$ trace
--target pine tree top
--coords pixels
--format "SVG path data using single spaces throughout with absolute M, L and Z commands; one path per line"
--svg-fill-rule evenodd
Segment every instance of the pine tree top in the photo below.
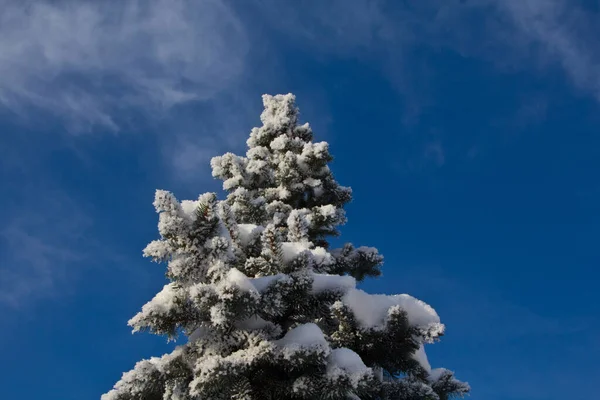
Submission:
M 195 201 L 179 201 L 169 192 L 157 190 L 154 205 L 159 215 L 159 239 L 151 242 L 144 251 L 144 255 L 167 265 L 167 276 L 171 281 L 128 322 L 135 331 L 145 330 L 171 338 L 187 336 L 187 342 L 168 355 L 139 362 L 132 371 L 128 372 L 102 400 L 281 399 L 404 399 L 443 400 L 468 393 L 468 385 L 456 380 L 450 371 L 431 368 L 423 347 L 443 336 L 444 327 L 433 307 L 409 295 L 371 295 L 357 288 L 357 281 L 380 274 L 383 258 L 374 247 L 346 245 L 339 249 L 330 249 L 326 237 L 338 234 L 336 227 L 345 222 L 343 207 L 351 198 L 351 191 L 336 182 L 328 166 L 332 159 L 326 143 L 312 143 L 313 134 L 308 124 L 299 125 L 294 95 L 263 96 L 262 127 L 252 129 L 245 158 L 229 153 L 212 159 L 213 175 L 222 181 L 228 197 L 221 202 L 214 193 L 203 194 Z
M 230 153 L 211 159 L 213 176 L 223 180 L 223 189 L 229 193 L 227 201 L 244 223 L 266 224 L 271 221 L 287 235 L 285 223 L 291 212 L 296 210 L 297 228 L 292 235 L 301 235 L 311 242 L 327 247 L 326 237 L 338 234 L 336 227 L 345 222 L 343 206 L 351 200 L 351 189 L 337 184 L 327 164 L 333 159 L 326 142 L 313 143 L 313 133 L 308 123 L 299 126 L 299 111 L 295 104 L 295 96 L 291 94 L 273 96 L 263 95 L 263 103 L 265 108 L 261 116 L 263 126 L 253 129 L 247 142 L 249 148 L 244 158 Z M 323 220 L 319 225 L 302 222 L 312 218 Z

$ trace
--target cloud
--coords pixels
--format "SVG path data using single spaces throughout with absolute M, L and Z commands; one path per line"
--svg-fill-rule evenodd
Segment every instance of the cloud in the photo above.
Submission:
M 176 113 L 160 128 L 177 134 L 159 135 L 159 143 L 163 157 L 167 162 L 176 183 L 192 184 L 212 182 L 210 163 L 211 158 L 229 152 L 234 152 L 238 154 L 246 154 L 246 141 L 253 126 L 261 124 L 259 117 L 262 110 L 260 92 L 249 90 L 242 90 L 238 88 L 229 90 L 226 94 L 216 96 L 209 102 L 195 105 L 190 113 Z
M 574 94 L 600 101 L 600 47 L 596 43 L 600 28 L 594 22 L 600 14 L 580 2 L 533 0 L 426 0 L 415 2 L 396 2 L 388 0 L 357 0 L 321 2 L 306 0 L 293 3 L 263 0 L 255 3 L 253 13 L 241 13 L 244 19 L 262 20 L 276 32 L 271 34 L 288 48 L 298 49 L 323 62 L 339 63 L 342 58 L 345 66 L 380 72 L 399 96 L 397 138 L 404 153 L 391 163 L 398 172 L 432 172 L 431 168 L 471 160 L 542 123 L 556 104 L 564 100 L 556 97 L 556 87 L 573 88 Z M 491 84 L 490 71 L 507 84 L 505 93 L 511 96 L 518 90 L 517 100 L 511 101 L 509 96 L 497 98 L 505 102 L 504 107 L 483 107 L 476 117 L 482 122 L 474 128 L 464 129 L 451 124 L 460 120 L 442 122 L 450 98 L 455 97 L 458 101 L 451 103 L 459 113 L 476 105 L 472 92 L 486 99 L 491 95 L 486 89 L 504 87 Z M 522 89 L 514 89 L 525 75 L 531 83 Z M 427 132 L 433 124 L 438 131 L 434 136 Z M 468 86 L 468 91 L 461 93 L 460 84 Z M 466 71 L 474 71 L 473 81 Z M 475 82 L 482 79 L 485 85 L 480 86 Z M 462 129 L 461 135 L 456 135 L 457 129 Z
M 518 34 L 522 38 L 528 39 L 527 43 L 534 43 L 540 46 L 539 52 L 557 62 L 566 74 L 578 88 L 588 91 L 600 101 L 600 49 L 597 44 L 596 38 L 600 32 L 595 21 L 598 14 L 590 10 L 564 0 L 560 1 L 527 0 L 523 1 L 504 1 L 496 0 L 497 8 L 509 15 Z
M 339 57 L 358 60 L 380 70 L 403 96 L 405 122 L 418 120 L 423 109 L 436 102 L 435 88 L 438 71 L 420 51 L 424 49 L 452 51 L 468 57 L 483 58 L 502 68 L 535 70 L 541 67 L 560 68 L 580 90 L 600 98 L 597 47 L 594 42 L 598 28 L 592 23 L 594 16 L 563 0 L 548 2 L 540 0 L 508 1 L 494 0 L 401 2 L 361 0 L 319 2 L 306 0 L 294 3 L 271 0 L 256 2 L 231 2 L 224 0 L 129 0 L 114 2 L 51 0 L 28 1 L 0 0 L 0 104 L 29 120 L 35 115 L 58 117 L 74 133 L 98 129 L 116 131 L 128 129 L 139 130 L 163 117 L 168 120 L 168 138 L 160 139 L 166 162 L 177 176 L 190 176 L 213 155 L 232 147 L 229 138 L 245 136 L 252 125 L 246 111 L 249 102 L 259 104 L 259 92 L 268 91 L 279 78 L 271 75 L 282 54 L 281 44 L 289 51 L 289 44 L 306 49 L 312 57 L 332 59 Z M 199 107 L 192 123 L 182 124 L 173 106 L 198 103 L 220 105 L 207 114 Z M 436 147 L 435 143 L 424 151 L 426 161 L 440 166 L 453 157 L 451 149 Z M 249 53 L 257 48 L 269 59 L 269 66 Z M 226 101 L 237 97 L 244 119 Z M 249 96 L 254 90 L 248 82 L 264 88 Z M 235 128 L 226 118 L 237 118 Z
M 54 295 L 73 274 L 70 270 L 75 265 L 81 266 L 87 257 L 91 240 L 83 236 L 93 222 L 73 200 L 60 191 L 45 191 L 41 202 L 25 202 L 23 208 L 12 208 L 3 218 L 6 222 L 0 232 L 0 304 L 17 307 L 30 301 Z
M 210 177 L 210 162 L 211 158 L 217 155 L 215 151 L 219 146 L 218 141 L 210 136 L 197 135 L 181 136 L 172 145 L 165 148 L 167 158 L 171 160 L 174 174 L 177 179 L 188 182 L 202 178 L 206 178 Z
M 246 67 L 252 32 L 258 31 L 256 25 L 265 22 L 278 31 L 261 38 L 273 45 L 277 34 L 283 33 L 295 43 L 320 56 L 335 55 L 377 62 L 393 84 L 410 98 L 413 111 L 433 101 L 426 92 L 435 71 L 420 63 L 411 51 L 422 47 L 449 48 L 462 54 L 490 59 L 502 67 L 532 68 L 532 64 L 560 67 L 577 87 L 600 98 L 599 53 L 594 41 L 598 30 L 589 11 L 563 0 L 551 2 L 541 0 L 503 1 L 498 0 L 458 1 L 425 0 L 414 4 L 364 0 L 290 3 L 267 0 L 249 4 L 227 2 L 223 0 L 129 0 L 117 2 L 73 1 L 34 1 L 0 0 L 0 104 L 24 116 L 29 116 L 32 107 L 63 119 L 73 133 L 99 127 L 115 131 L 135 122 L 130 112 L 142 112 L 147 119 L 160 114 L 175 105 L 209 98 L 233 86 Z
M 425 88 L 429 79 L 426 65 L 420 65 L 413 51 L 420 49 L 447 49 L 466 56 L 487 59 L 502 68 L 536 71 L 539 67 L 560 68 L 576 87 L 600 100 L 600 49 L 595 40 L 600 31 L 595 21 L 599 14 L 593 10 L 569 1 L 523 0 L 519 1 L 491 0 L 469 1 L 426 0 L 419 2 L 368 1 L 364 0 L 321 2 L 303 1 L 304 7 L 268 0 L 259 3 L 261 12 L 274 27 L 287 35 L 297 44 L 326 53 L 367 60 L 372 57 L 378 61 L 393 83 L 413 97 Z M 427 102 L 426 98 L 419 101 Z
M 248 44 L 243 27 L 232 10 L 221 0 L 166 0 L 103 2 L 91 1 L 31 1 L 5 0 L 0 2 L 0 104 L 27 118 L 33 107 L 65 121 L 73 133 L 99 128 L 117 131 L 128 121 L 123 117 L 124 111 L 142 112 L 148 119 L 175 105 L 197 100 L 205 100 L 231 85 L 243 70 Z
M 436 23 L 448 32 L 443 44 L 458 51 L 465 55 L 484 58 L 505 69 L 538 72 L 545 69 L 562 71 L 571 83 L 583 92 L 591 95 L 600 101 L 600 73 L 598 69 L 600 62 L 600 49 L 595 38 L 600 34 L 600 29 L 596 23 L 599 13 L 591 6 L 586 7 L 582 2 L 531 0 L 512 1 L 492 0 L 471 1 L 466 0 L 458 7 L 446 4 L 437 14 Z M 451 26 L 457 27 L 452 31 L 446 30 Z

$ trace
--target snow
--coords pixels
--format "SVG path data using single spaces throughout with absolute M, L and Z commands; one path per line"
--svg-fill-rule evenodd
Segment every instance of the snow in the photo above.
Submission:
M 275 138 L 270 144 L 270 148 L 274 150 L 284 150 L 289 141 L 289 137 L 287 135 L 283 134 Z
M 298 241 L 307 242 L 309 223 L 308 216 L 311 211 L 305 208 L 304 209 L 292 210 L 289 215 L 287 220 L 288 230 L 288 239 L 292 241 Z
M 355 288 L 356 284 L 355 278 L 348 276 L 333 275 L 321 274 L 313 274 L 313 284 L 312 289 L 313 293 L 320 293 L 326 291 L 338 291 L 345 292 L 350 289 Z
M 297 117 L 297 109 L 295 105 L 295 96 L 290 93 L 283 95 L 278 95 L 274 96 L 270 95 L 263 95 L 263 100 L 264 110 L 261 114 L 260 119 L 264 126 L 262 129 L 275 128 L 275 129 L 287 125 L 295 124 Z
M 281 242 L 281 249 L 284 263 L 289 263 L 295 259 L 299 254 L 309 249 L 309 242 Z
M 310 252 L 312 256 L 314 261 L 318 264 L 323 265 L 328 265 L 334 262 L 333 256 L 324 248 L 322 247 L 316 247 L 315 249 L 311 249 Z
M 428 378 L 427 378 L 430 383 L 434 383 L 438 381 L 443 378 L 460 385 L 461 387 L 460 391 L 456 393 L 461 397 L 464 394 L 468 393 L 470 390 L 470 385 L 467 383 L 458 381 L 454 376 L 453 372 L 447 369 L 443 368 L 437 368 L 432 370 L 429 374 Z
M 157 372 L 163 376 L 166 370 L 170 367 L 172 362 L 180 357 L 183 352 L 183 347 L 177 346 L 171 354 L 166 354 L 161 357 L 153 357 L 140 361 L 136 363 L 134 369 L 124 373 L 120 381 L 115 384 L 113 390 L 101 396 L 101 400 L 114 400 L 123 399 L 122 394 L 128 394 L 127 398 L 143 398 L 145 391 L 156 383 L 154 378 Z
M 282 242 L 281 245 L 282 254 L 284 263 L 289 263 L 295 259 L 300 253 L 307 251 L 309 252 L 314 262 L 318 264 L 323 264 L 327 265 L 333 262 L 333 258 L 329 252 L 325 249 L 321 247 L 317 247 L 313 249 L 310 249 L 311 243 L 309 242 Z
M 227 227 L 221 219 L 218 224 L 218 237 L 212 238 L 212 243 L 215 244 L 215 241 L 225 241 L 226 249 L 226 253 L 229 259 L 234 257 L 233 249 L 231 246 L 232 240 L 231 235 Z M 212 247 L 215 248 L 217 247 Z
M 237 286 L 240 290 L 248 292 L 255 292 L 256 289 L 251 280 L 244 274 L 235 268 L 231 268 L 223 281 L 226 283 L 231 284 Z
M 356 279 L 350 276 L 321 274 L 311 272 L 313 281 L 311 293 L 316 294 L 326 291 L 337 291 L 344 294 L 342 298 L 343 304 L 350 308 L 359 324 L 364 328 L 382 329 L 385 325 L 389 312 L 398 307 L 406 311 L 408 320 L 411 325 L 428 327 L 434 324 L 440 324 L 441 329 L 440 319 L 435 310 L 425 303 L 411 296 L 405 294 L 395 295 L 372 295 L 356 288 Z M 250 292 L 264 292 L 273 282 L 285 279 L 289 279 L 289 275 L 279 274 L 254 278 L 248 278 L 241 272 L 234 268 L 227 274 L 226 281 L 237 286 L 241 289 Z
M 374 367 L 373 370 L 374 376 L 379 380 L 377 381 L 383 382 L 383 368 L 381 367 Z
M 431 367 L 426 354 L 423 343 L 421 344 L 418 350 L 414 353 L 412 357 L 429 373 L 431 373 L 432 372 Z
M 165 314 L 176 307 L 175 301 L 177 292 L 176 292 L 174 282 L 169 284 L 165 285 L 161 291 L 155 295 L 155 297 L 143 306 L 141 312 L 139 313 L 129 320 L 129 325 L 133 327 L 135 332 L 137 330 L 136 325 L 144 320 L 146 317 L 158 314 Z
M 305 184 L 313 188 L 321 185 L 322 184 L 321 180 L 310 177 L 308 177 L 302 182 Z
M 315 323 L 307 323 L 296 327 L 287 332 L 284 337 L 276 341 L 277 345 L 285 347 L 288 347 L 296 345 L 302 347 L 322 346 L 327 347 L 329 346 L 327 340 L 326 340 L 322 331 Z
M 195 220 L 196 219 L 196 215 L 195 213 L 198 207 L 200 201 L 184 200 L 180 203 L 183 211 L 191 220 Z
M 362 374 L 370 371 L 370 368 L 366 367 L 359 355 L 352 350 L 347 348 L 339 348 L 332 350 L 328 360 L 330 365 L 339 367 L 340 368 L 351 374 Z
M 379 255 L 378 249 L 373 247 L 365 246 L 361 246 L 357 248 L 356 249 L 357 252 L 361 252 L 366 254 L 370 254 Z
M 360 400 L 364 384 L 383 380 L 383 368 L 368 368 L 359 355 L 349 348 L 331 349 L 329 331 L 324 332 L 314 322 L 288 328 L 308 319 L 302 310 L 294 310 L 294 299 L 276 290 L 289 283 L 292 290 L 303 288 L 311 282 L 310 295 L 333 293 L 308 321 L 325 321 L 343 305 L 350 311 L 361 329 L 383 329 L 390 318 L 401 310 L 406 312 L 409 323 L 418 328 L 427 326 L 427 332 L 415 331 L 415 339 L 426 343 L 432 330 L 441 325 L 437 313 L 428 305 L 408 295 L 370 295 L 356 288 L 356 278 L 346 275 L 332 275 L 321 273 L 341 270 L 347 273 L 381 263 L 382 259 L 376 248 L 350 246 L 338 251 L 314 246 L 308 233 L 317 228 L 332 229 L 346 221 L 340 201 L 334 201 L 339 207 L 327 203 L 339 193 L 345 200 L 351 189 L 338 185 L 325 162 L 330 156 L 327 142 L 312 143 L 310 128 L 296 128 L 298 116 L 293 95 L 263 96 L 265 109 L 261 117 L 264 127 L 252 129 L 246 158 L 229 153 L 211 160 L 213 175 L 223 181 L 223 188 L 227 190 L 227 203 L 218 203 L 215 194 L 206 194 L 195 200 L 179 201 L 169 192 L 157 191 L 154 204 L 159 214 L 159 229 L 162 239 L 148 245 L 143 253 L 157 261 L 168 261 L 169 277 L 178 283 L 165 286 L 130 322 L 135 330 L 149 327 L 157 333 L 183 330 L 190 335 L 180 361 L 170 357 L 154 358 L 141 363 L 115 386 L 110 399 L 163 397 L 168 398 L 215 397 L 202 393 L 202 385 L 210 386 L 238 375 L 252 373 L 255 366 L 266 360 L 278 363 L 283 356 L 294 363 L 285 364 L 303 372 L 307 354 L 313 356 L 308 361 L 326 362 L 326 379 L 344 384 L 351 382 L 341 397 Z M 281 229 L 276 235 L 281 251 L 282 261 L 268 265 L 270 276 L 255 276 L 256 271 L 268 270 L 255 257 L 269 258 L 268 248 L 259 249 L 264 231 L 271 224 Z M 208 204 L 209 217 L 220 217 L 218 229 L 207 237 L 195 235 L 197 211 L 200 202 Z M 431 382 L 448 377 L 445 369 L 432 370 L 422 343 L 412 356 L 428 373 Z M 310 372 L 292 383 L 298 398 L 311 398 L 313 381 Z M 302 191 L 309 196 L 305 204 L 313 204 L 311 208 L 295 209 L 291 197 Z M 181 368 L 192 374 L 193 382 L 188 386 L 188 380 L 171 379 Z M 254 206 L 265 213 L 252 214 Z M 279 272 L 295 270 L 292 276 Z M 219 208 L 225 204 L 229 204 L 230 210 Z M 264 313 L 255 308 L 264 305 Z M 236 240 L 233 244 L 228 227 Z M 323 370 L 315 371 L 319 379 Z M 293 262 L 299 258 L 308 263 Z M 313 191 L 318 200 L 310 197 Z
M 120 391 L 128 392 L 134 395 L 141 396 L 146 385 L 149 385 L 150 377 L 154 375 L 154 373 L 157 369 L 156 364 L 158 359 L 154 357 L 148 361 L 148 359 L 140 361 L 136 363 L 134 369 L 123 374 L 121 380 L 116 383 L 113 390 L 101 396 L 101 400 L 117 400 L 122 397 L 118 395 Z
M 288 278 L 288 276 L 284 274 L 280 273 L 280 274 L 261 277 L 255 278 L 250 278 L 251 282 L 257 291 L 263 293 L 267 288 L 272 282 Z
M 248 163 L 247 168 L 247 172 L 257 175 L 265 175 L 267 170 L 269 166 L 267 162 L 263 160 L 259 159 L 251 159 Z
M 157 212 L 169 212 L 177 210 L 177 204 L 178 204 L 177 200 L 173 194 L 167 191 L 163 190 L 156 190 L 155 195 L 155 199 L 153 204 Z
M 306 391 L 310 388 L 310 384 L 307 381 L 306 377 L 301 376 L 295 380 L 292 387 L 292 391 L 295 393 L 301 393 Z
M 232 268 L 225 277 L 224 282 L 237 286 L 242 290 L 250 292 L 255 291 L 261 293 L 265 291 L 273 282 L 290 279 L 288 275 L 282 273 L 278 274 L 254 278 L 250 278 L 235 268 Z M 350 276 L 346 276 L 322 274 L 310 273 L 313 280 L 312 293 L 317 294 L 326 291 L 333 291 L 346 292 L 355 287 L 356 283 L 355 279 Z
M 258 147 L 253 147 L 247 150 L 246 155 L 246 157 L 252 160 L 252 161 L 256 161 L 260 160 L 262 161 L 266 160 L 270 158 L 271 154 L 267 147 L 261 146 L 256 146 Z
M 261 234 L 264 229 L 262 226 L 258 226 L 254 224 L 238 224 L 238 230 L 239 234 L 238 238 L 240 242 L 244 247 L 249 245 L 253 240 Z
M 350 349 L 346 348 L 338 348 L 331 351 L 330 355 L 328 356 L 327 375 L 331 378 L 335 379 L 341 375 L 344 375 L 349 377 L 353 387 L 356 388 L 361 380 L 370 375 L 372 375 L 372 369 L 367 367 L 362 360 L 359 355 Z
M 407 317 L 410 324 L 417 326 L 427 326 L 440 323 L 439 316 L 431 306 L 407 294 L 393 295 L 371 295 L 359 289 L 351 289 L 342 297 L 342 302 L 351 309 L 355 317 L 362 327 L 367 328 L 382 328 L 387 318 L 388 312 L 393 306 L 398 306 L 407 312 Z
M 247 160 L 232 153 L 225 153 L 224 155 L 211 158 L 210 164 L 212 169 L 212 177 L 223 179 L 223 190 L 231 190 L 238 187 L 244 183 L 244 170 L 246 166 Z
M 213 306 L 209 309 L 210 315 L 210 320 L 213 324 L 217 326 L 224 325 L 227 321 L 227 316 L 225 312 L 224 307 L 220 304 Z
M 199 386 L 210 381 L 225 371 L 231 374 L 231 372 L 252 364 L 257 359 L 262 357 L 266 354 L 272 353 L 274 347 L 271 342 L 263 341 L 254 346 L 235 351 L 226 356 L 211 354 L 204 356 L 201 360 L 201 367 L 195 375 L 192 381 L 189 385 L 191 394 L 193 398 L 199 398 L 197 390 Z
M 438 381 L 441 377 L 441 376 L 445 374 L 448 370 L 444 368 L 437 368 L 430 371 L 428 379 L 429 380 L 432 382 L 434 382 Z
M 280 200 L 284 200 L 290 197 L 291 195 L 291 193 L 286 187 L 280 186 L 277 189 L 278 197 Z
M 325 217 L 333 217 L 337 215 L 338 209 L 334 205 L 328 204 L 318 207 L 319 213 Z
M 315 323 L 307 323 L 296 327 L 287 332 L 284 337 L 274 342 L 274 343 L 279 349 L 281 355 L 286 359 L 292 359 L 298 352 L 313 351 L 322 354 L 326 356 L 330 349 L 329 345 L 321 329 Z
M 158 229 L 160 234 L 164 237 L 171 234 L 181 234 L 189 225 L 190 219 L 183 211 L 180 204 L 172 193 L 162 190 L 157 190 L 153 204 L 159 215 Z
M 317 294 L 326 291 L 335 291 L 344 292 L 355 287 L 356 283 L 355 279 L 350 276 L 346 276 L 322 274 L 311 273 L 313 280 L 312 293 Z M 255 290 L 261 293 L 265 291 L 273 282 L 282 280 L 289 279 L 288 275 L 280 273 L 280 274 L 266 276 L 255 278 L 247 278 L 249 282 L 253 285 Z
M 151 257 L 155 261 L 162 261 L 168 259 L 172 250 L 168 242 L 161 240 L 154 240 L 145 247 L 142 254 L 146 257 Z

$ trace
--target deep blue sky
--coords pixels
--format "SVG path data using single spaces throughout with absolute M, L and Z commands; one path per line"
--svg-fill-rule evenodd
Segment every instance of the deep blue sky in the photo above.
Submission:
M 151 1 L 136 10 L 134 2 L 0 1 L 0 187 L 0 324 L 0 381 L 4 398 L 74 400 L 97 398 L 141 358 L 164 354 L 171 346 L 162 338 L 144 334 L 132 335 L 125 322 L 164 285 L 164 268 L 141 258 L 141 249 L 157 235 L 152 199 L 155 188 L 171 190 L 181 199 L 195 198 L 201 193 L 220 189 L 210 176 L 209 159 L 226 151 L 243 152 L 248 131 L 259 124 L 262 93 L 295 93 L 304 120 L 312 124 L 317 139 L 330 142 L 336 179 L 355 190 L 340 240 L 378 247 L 386 258 L 383 277 L 363 284 L 369 292 L 413 294 L 435 307 L 448 329 L 443 341 L 427 348 L 432 366 L 450 368 L 473 386 L 473 400 L 589 399 L 600 379 L 599 302 L 597 296 L 600 226 L 600 81 L 599 12 L 596 2 L 556 0 L 421 1 L 417 7 L 395 2 L 350 0 L 289 2 Z

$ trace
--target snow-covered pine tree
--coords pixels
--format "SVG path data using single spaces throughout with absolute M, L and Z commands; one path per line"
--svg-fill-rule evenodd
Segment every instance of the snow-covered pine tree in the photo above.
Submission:
M 443 333 L 444 327 L 435 311 L 428 305 L 408 295 L 370 295 L 356 288 L 356 283 L 366 277 L 379 275 L 383 259 L 374 248 L 348 245 L 330 251 L 327 240 L 345 220 L 343 205 L 351 199 L 351 189 L 338 185 L 327 165 L 331 159 L 326 142 L 313 143 L 309 124 L 299 125 L 294 95 L 263 96 L 262 127 L 253 129 L 247 143 L 249 148 L 245 158 L 228 153 L 212 160 L 213 176 L 223 180 L 228 199 L 219 201 L 214 193 L 202 194 L 197 201 L 177 201 L 170 192 L 157 191 L 154 205 L 158 213 L 160 238 L 147 246 L 143 253 L 155 261 L 167 263 L 168 284 L 128 322 L 135 331 L 145 330 L 174 339 L 179 335 L 187 336 L 187 342 L 165 356 L 138 362 L 102 400 L 312 399 L 443 400 L 468 393 L 468 385 L 459 381 L 447 369 L 431 369 L 424 351 L 424 344 L 435 342 Z

